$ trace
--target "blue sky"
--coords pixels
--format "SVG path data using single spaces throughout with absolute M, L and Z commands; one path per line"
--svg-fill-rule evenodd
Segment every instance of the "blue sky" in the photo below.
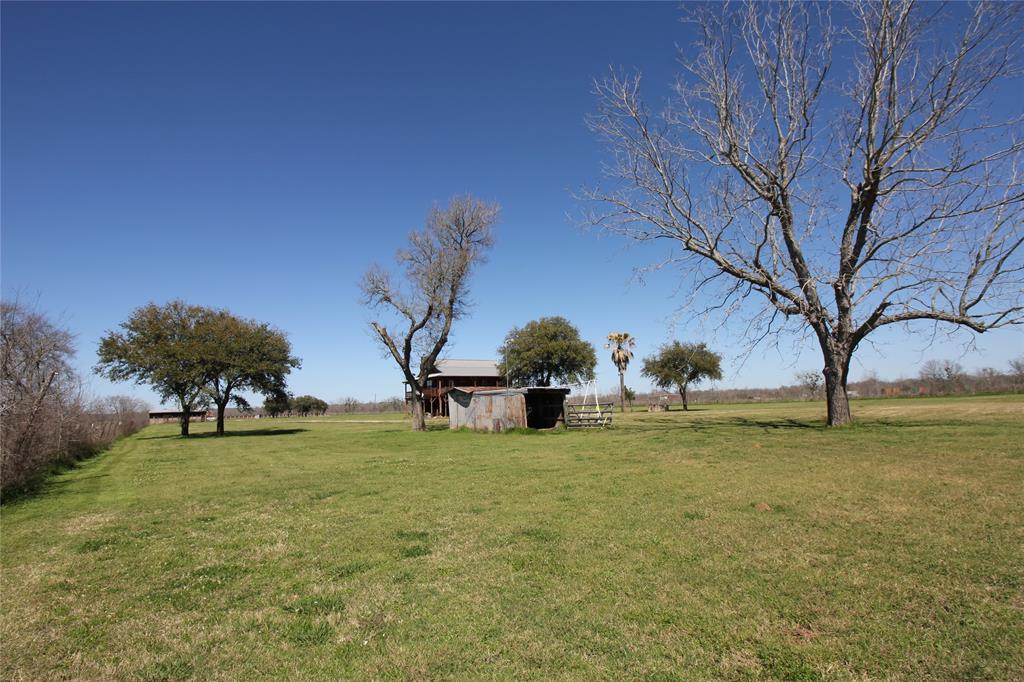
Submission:
M 465 191 L 500 203 L 504 211 L 492 257 L 475 275 L 473 314 L 458 325 L 448 356 L 491 358 L 510 328 L 545 315 L 564 315 L 596 346 L 612 330 L 630 330 L 639 340 L 638 357 L 673 337 L 708 341 L 725 355 L 724 387 L 790 384 L 796 371 L 822 365 L 813 341 L 764 348 L 739 365 L 742 327 L 703 328 L 680 310 L 679 274 L 662 270 L 639 284 L 632 272 L 662 256 L 658 249 L 585 232 L 576 226 L 573 189 L 598 180 L 602 149 L 583 123 L 594 107 L 590 81 L 613 65 L 642 69 L 652 100 L 664 95 L 675 71 L 674 46 L 689 43 L 675 4 L 3 3 L 2 7 L 2 284 L 4 296 L 31 302 L 78 334 L 77 365 L 97 394 L 130 393 L 156 403 L 146 388 L 110 384 L 89 374 L 99 337 L 144 303 L 180 298 L 269 322 L 287 331 L 304 367 L 290 379 L 292 391 L 325 397 L 381 398 L 400 393 L 400 373 L 379 351 L 367 329 L 368 314 L 358 303 L 357 279 L 373 261 L 388 263 L 410 230 L 420 227 L 430 205 Z M 910 376 L 926 358 L 955 357 L 969 368 L 1002 367 L 1024 347 L 1021 331 L 1000 331 L 976 338 L 978 350 L 964 351 L 967 334 L 931 339 L 892 329 L 858 352 L 853 378 L 872 368 L 884 377 Z M 598 382 L 610 388 L 618 379 L 602 348 Z M 645 390 L 638 362 L 627 376 L 627 384 Z

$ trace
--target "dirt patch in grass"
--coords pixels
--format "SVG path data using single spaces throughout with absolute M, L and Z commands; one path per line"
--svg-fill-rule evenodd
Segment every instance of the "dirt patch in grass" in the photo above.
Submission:
M 720 669 L 731 676 L 735 675 L 759 677 L 763 669 L 760 660 L 755 653 L 745 650 L 731 650 L 724 655 L 720 662 Z
M 803 626 L 795 626 L 788 629 L 787 634 L 790 639 L 799 643 L 809 642 L 817 637 L 818 633 L 811 629 Z

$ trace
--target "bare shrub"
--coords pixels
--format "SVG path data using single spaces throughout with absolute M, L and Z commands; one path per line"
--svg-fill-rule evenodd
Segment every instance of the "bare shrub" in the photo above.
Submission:
M 27 488 L 55 466 L 96 453 L 116 438 L 139 429 L 146 424 L 145 405 L 131 398 L 118 396 L 89 405 L 84 397 L 80 379 L 70 365 L 74 350 L 72 332 L 54 324 L 44 316 L 17 302 L 1 302 L 0 307 L 0 453 L 0 492 L 6 498 L 12 493 Z
M 819 399 L 824 380 L 823 373 L 809 370 L 798 372 L 795 376 L 798 383 L 802 388 L 807 399 L 814 400 Z

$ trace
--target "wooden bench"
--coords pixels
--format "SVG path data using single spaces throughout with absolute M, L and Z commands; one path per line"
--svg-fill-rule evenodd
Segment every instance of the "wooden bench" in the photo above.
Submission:
M 613 403 L 602 403 L 598 404 L 566 404 L 565 417 L 566 428 L 603 428 L 612 426 Z

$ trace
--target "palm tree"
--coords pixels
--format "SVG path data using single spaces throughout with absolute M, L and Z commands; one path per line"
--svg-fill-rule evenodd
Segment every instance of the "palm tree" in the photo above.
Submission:
M 633 355 L 631 348 L 635 347 L 636 343 L 635 339 L 629 332 L 614 332 L 607 335 L 608 342 L 604 348 L 612 350 L 611 359 L 618 369 L 620 380 L 620 405 L 623 412 L 625 407 L 625 395 L 624 374 Z

